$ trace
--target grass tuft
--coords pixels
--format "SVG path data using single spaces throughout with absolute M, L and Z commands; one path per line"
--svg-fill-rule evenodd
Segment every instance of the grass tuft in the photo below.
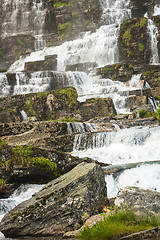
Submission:
M 133 233 L 159 226 L 160 222 L 153 216 L 147 216 L 146 218 L 142 218 L 138 217 L 132 212 L 128 210 L 124 211 L 125 210 L 121 210 L 115 212 L 96 224 L 90 228 L 89 227 L 85 227 L 80 233 L 80 235 L 79 239 L 82 240 L 113 240 L 118 239 L 123 236 Z

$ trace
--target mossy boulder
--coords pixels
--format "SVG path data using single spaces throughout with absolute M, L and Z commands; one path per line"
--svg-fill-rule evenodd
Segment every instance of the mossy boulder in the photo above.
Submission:
M 83 224 L 83 217 L 86 213 L 90 216 L 97 212 L 102 211 L 107 199 L 106 195 L 107 193 L 105 180 L 103 171 L 100 166 L 93 163 L 85 164 L 87 163 L 81 163 L 69 172 L 47 184 L 41 191 L 33 195 L 32 198 L 22 203 L 5 215 L 0 224 L 0 229 L 6 237 L 30 236 L 62 236 L 65 232 L 77 229 Z

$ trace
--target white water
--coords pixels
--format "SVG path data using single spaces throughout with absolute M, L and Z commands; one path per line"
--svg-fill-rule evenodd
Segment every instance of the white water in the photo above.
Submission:
M 153 17 L 154 16 L 160 15 L 160 4 L 156 5 L 155 4 L 154 11 Z
M 148 27 L 147 25 L 149 35 L 150 35 L 151 44 L 151 48 L 152 56 L 150 62 L 150 64 L 159 64 L 158 46 L 158 29 L 155 25 L 153 21 L 150 19 L 148 19 Z
M 143 164 L 139 166 L 138 167 L 126 170 L 125 170 L 120 174 L 118 176 L 114 176 L 113 174 L 104 176 L 107 183 L 107 192 L 108 198 L 112 198 L 116 197 L 119 190 L 128 186 L 141 187 L 139 188 L 148 189 L 160 192 L 160 165 L 158 164 L 152 164 L 154 165 L 147 164 Z
M 115 165 L 119 165 L 127 163 L 131 163 L 148 161 L 154 161 L 159 160 L 160 152 L 160 148 L 158 147 L 160 144 L 160 127 L 155 127 L 151 128 L 147 127 L 138 128 L 123 129 L 116 132 L 95 133 L 91 136 L 82 133 L 75 136 L 74 149 L 72 155 L 80 157 L 89 157 L 100 162 Z M 116 178 L 114 179 L 112 175 L 106 176 L 108 195 L 109 198 L 116 196 L 119 189 L 125 186 L 136 186 L 143 187 L 151 189 L 157 189 L 157 191 L 160 191 L 160 165 L 153 166 L 148 165 L 132 169 L 126 170 Z
M 32 184 L 28 184 L 26 185 L 22 185 L 17 189 L 15 190 L 11 196 L 7 199 L 0 199 L 0 221 L 1 221 L 3 217 L 6 213 L 12 209 L 20 203 L 28 199 L 35 193 L 41 190 L 44 185 Z M 5 239 L 4 235 L 1 232 L 0 235 L 0 240 Z
M 4 0 L 2 4 L 2 18 L 3 16 L 2 33 L 3 33 L 2 37 L 18 35 L 19 34 L 27 34 L 27 33 L 35 35 L 39 34 L 43 34 L 44 23 L 46 14 L 44 3 L 44 1 L 40 0 L 39 1 L 33 0 L 34 1 L 26 0 L 27 1 L 21 0 Z M 5 15 L 3 13 L 4 11 Z
M 99 65 L 110 64 L 114 63 L 118 61 L 118 54 L 117 41 L 119 30 L 120 23 L 124 20 L 131 17 L 131 12 L 129 8 L 129 0 L 125 1 L 126 0 L 115 0 L 111 2 L 107 0 L 101 1 L 103 9 L 103 14 L 102 19 L 105 19 L 105 24 L 98 29 L 94 33 L 86 32 L 83 37 L 69 42 L 65 42 L 65 43 L 59 46 L 55 47 L 45 48 L 44 50 L 32 53 L 30 56 L 22 60 L 22 59 L 18 60 L 15 64 L 12 65 L 9 71 L 20 71 L 24 70 L 24 62 L 40 60 L 43 60 L 46 55 L 58 54 L 58 64 L 57 71 L 64 71 L 66 66 L 66 65 L 78 63 L 89 62 L 95 62 Z

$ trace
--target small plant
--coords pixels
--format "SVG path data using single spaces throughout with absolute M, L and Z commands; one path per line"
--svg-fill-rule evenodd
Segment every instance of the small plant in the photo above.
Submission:
M 140 118 L 145 118 L 153 116 L 152 115 L 152 113 L 150 112 L 148 112 L 144 109 L 140 109 L 138 112 Z
M 155 118 L 159 121 L 160 121 L 160 104 L 159 107 L 155 114 L 154 115 Z
M 6 142 L 5 142 L 3 138 L 0 138 L 0 150 L 2 150 L 2 149 L 7 147 L 8 146 Z
M 0 185 L 2 185 L 6 184 L 6 180 L 2 179 L 0 179 Z

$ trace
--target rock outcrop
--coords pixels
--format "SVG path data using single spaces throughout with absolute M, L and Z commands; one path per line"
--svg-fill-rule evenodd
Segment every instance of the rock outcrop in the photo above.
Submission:
M 106 187 L 103 170 L 98 165 L 91 163 L 89 164 L 81 163 L 70 172 L 50 182 L 39 192 L 33 195 L 32 198 L 22 203 L 5 215 L 0 225 L 0 231 L 2 231 L 6 237 L 24 236 L 28 235 L 33 236 L 59 235 L 63 235 L 65 231 L 73 230 L 79 228 L 82 224 L 82 217 L 86 214 L 91 215 L 97 211 L 101 211 L 106 202 Z
M 34 93 L 35 94 L 20 95 L 16 95 L 11 97 L 5 98 L 0 98 L 0 122 L 4 123 L 15 122 L 20 122 L 23 120 L 22 109 L 28 117 L 34 117 L 38 120 L 51 120 L 72 121 L 79 121 L 79 120 L 83 121 L 91 119 L 95 116 L 104 117 L 108 115 L 115 114 L 116 112 L 113 103 L 112 99 L 108 98 L 104 99 L 94 99 L 88 100 L 81 105 L 77 100 L 78 95 L 74 88 L 68 88 L 64 89 L 59 89 L 55 91 Z
M 146 215 L 151 214 L 157 216 L 157 217 L 160 216 L 160 193 L 155 191 L 141 189 L 136 187 L 127 187 L 121 190 L 120 190 L 115 200 L 115 205 L 118 207 L 127 207 L 127 209 L 128 209 L 139 215 Z

